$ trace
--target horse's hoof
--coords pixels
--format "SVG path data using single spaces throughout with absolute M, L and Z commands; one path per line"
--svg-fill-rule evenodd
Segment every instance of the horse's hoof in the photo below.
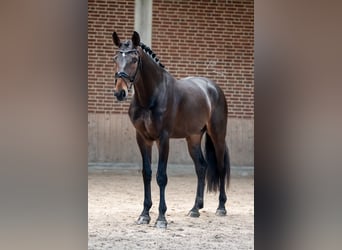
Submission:
M 149 224 L 150 220 L 150 217 L 149 216 L 145 216 L 141 215 L 138 219 L 136 223 L 140 225 L 141 224 Z
M 155 224 L 156 229 L 157 228 L 166 229 L 167 225 L 167 221 L 165 220 L 157 220 Z
M 200 216 L 200 214 L 198 210 L 190 210 L 188 214 L 188 216 L 193 217 L 195 218 Z
M 226 216 L 227 212 L 226 213 L 226 209 L 222 208 L 224 209 L 217 209 L 216 211 L 216 215 L 219 216 Z

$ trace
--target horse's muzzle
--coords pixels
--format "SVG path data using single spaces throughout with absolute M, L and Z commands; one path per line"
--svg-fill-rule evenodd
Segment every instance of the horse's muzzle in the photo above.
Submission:
M 117 100 L 121 101 L 125 100 L 125 99 L 127 95 L 126 96 L 126 91 L 122 89 L 122 90 L 119 91 L 114 93 L 114 95 L 117 99 Z

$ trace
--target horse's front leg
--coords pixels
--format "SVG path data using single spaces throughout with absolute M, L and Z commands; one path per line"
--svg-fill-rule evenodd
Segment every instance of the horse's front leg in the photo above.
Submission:
M 149 211 L 152 205 L 151 190 L 152 169 L 151 168 L 151 155 L 153 142 L 146 140 L 137 132 L 136 137 L 137 141 L 142 157 L 142 165 L 143 163 L 142 173 L 144 185 L 144 207 L 142 212 L 138 219 L 137 224 L 147 224 L 150 222 L 150 218 Z
M 169 137 L 167 133 L 166 132 L 162 134 L 157 142 L 159 153 L 159 157 L 157 173 L 157 182 L 160 189 L 159 215 L 155 225 L 158 228 L 166 228 L 167 226 L 167 222 L 165 216 L 165 215 L 167 208 L 165 200 L 165 189 L 168 181 L 167 174 L 166 169 L 167 171 L 167 165 L 169 150 Z

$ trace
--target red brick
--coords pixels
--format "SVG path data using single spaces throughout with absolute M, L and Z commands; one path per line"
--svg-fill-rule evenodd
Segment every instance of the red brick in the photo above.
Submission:
M 171 74 L 177 78 L 185 77 L 191 75 L 199 75 L 211 78 L 221 86 L 227 98 L 229 117 L 244 118 L 254 118 L 254 4 L 252 0 L 242 1 L 233 1 L 219 0 L 215 1 L 199 0 L 181 1 L 153 0 L 152 45 L 153 49 Z M 116 102 L 113 95 L 114 81 L 114 76 L 112 59 L 115 49 L 112 42 L 111 34 L 115 30 L 125 39 L 130 37 L 134 28 L 134 0 L 96 0 L 88 2 L 88 108 L 88 112 L 95 113 L 126 113 L 130 102 L 122 103 Z M 122 6 L 119 16 L 117 12 L 118 6 Z

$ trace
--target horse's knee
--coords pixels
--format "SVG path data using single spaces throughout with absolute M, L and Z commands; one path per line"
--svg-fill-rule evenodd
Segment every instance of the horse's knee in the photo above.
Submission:
M 148 182 L 150 182 L 152 178 L 152 170 L 150 169 L 143 169 L 142 171 L 143 179 Z
M 160 187 L 165 186 L 167 185 L 168 179 L 166 174 L 157 174 L 156 180 L 157 178 L 157 183 Z

